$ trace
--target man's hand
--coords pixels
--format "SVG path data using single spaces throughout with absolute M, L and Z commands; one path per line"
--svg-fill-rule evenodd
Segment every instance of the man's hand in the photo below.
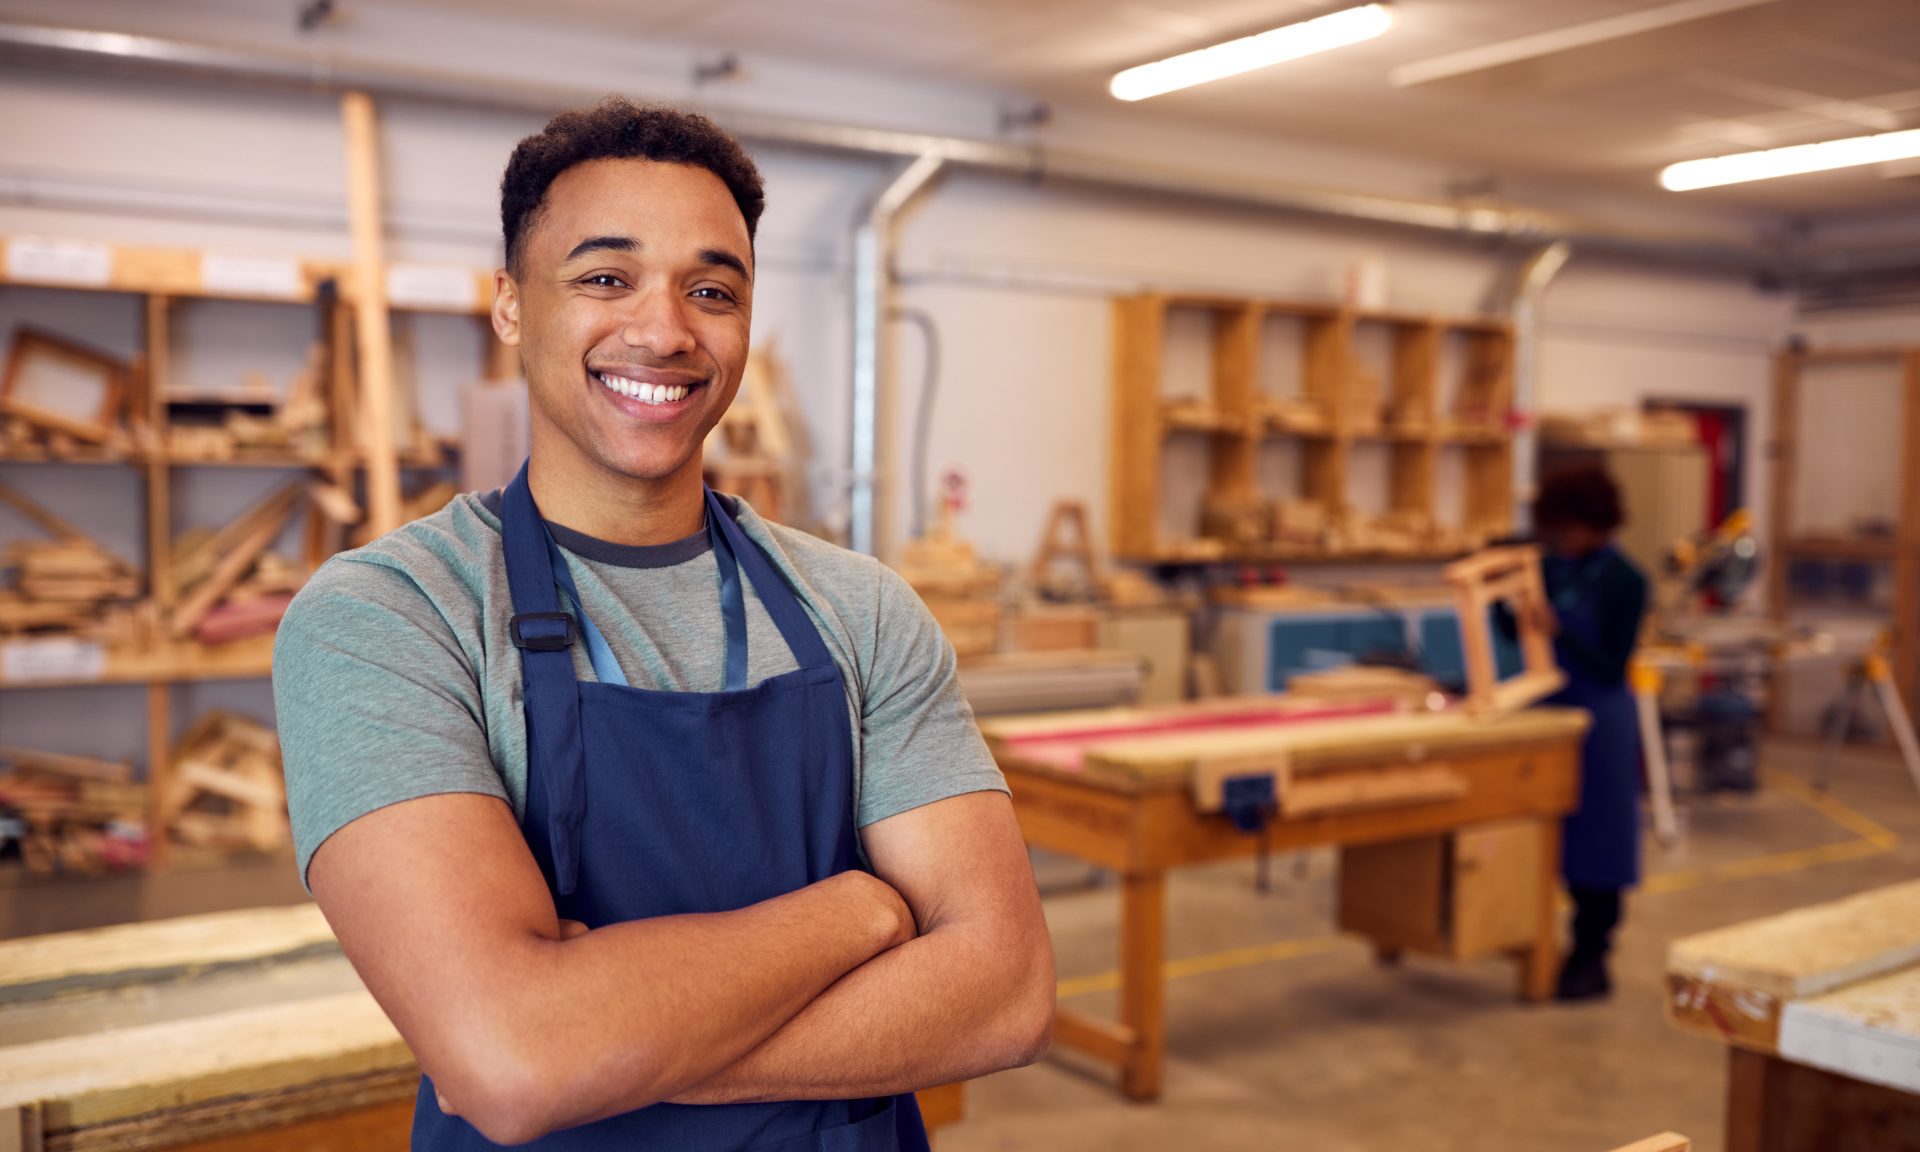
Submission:
M 591 930 L 558 917 L 544 880 L 508 807 L 497 798 L 447 793 L 391 805 L 353 821 L 322 844 L 309 867 L 309 883 L 351 962 L 431 1077 L 447 1111 L 462 1116 L 493 1141 L 511 1143 L 645 1106 L 684 1091 L 744 1056 L 850 970 L 915 937 L 914 916 L 898 891 L 872 876 L 854 870 L 750 907 L 727 913 L 660 917 Z

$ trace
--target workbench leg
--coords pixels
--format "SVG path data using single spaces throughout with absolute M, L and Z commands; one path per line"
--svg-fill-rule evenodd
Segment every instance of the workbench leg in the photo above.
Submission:
M 1145 1101 L 1155 1100 L 1160 1096 L 1164 1050 L 1164 965 L 1165 906 L 1164 873 L 1127 874 L 1122 881 L 1120 1022 L 1134 1032 L 1133 1043 L 1122 1068 L 1122 1092 L 1131 1099 Z
M 1761 1152 L 1764 1147 L 1764 1110 L 1769 1057 L 1734 1046 L 1729 1046 L 1727 1104 L 1724 1152 Z
M 1535 941 L 1521 953 L 1520 973 L 1521 997 L 1531 1002 L 1547 1001 L 1553 996 L 1560 959 L 1557 925 L 1557 903 L 1561 865 L 1561 822 L 1557 819 L 1539 820 L 1540 844 Z

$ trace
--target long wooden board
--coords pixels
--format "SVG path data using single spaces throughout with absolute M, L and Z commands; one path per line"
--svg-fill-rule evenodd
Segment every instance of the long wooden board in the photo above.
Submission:
M 1792 911 L 1680 939 L 1670 945 L 1667 966 L 1669 1021 L 1678 1027 L 1762 1052 L 1777 1052 L 1783 1007 L 1920 964 L 1920 879 L 1878 889 L 1838 901 Z
M 337 940 L 317 906 L 312 904 L 225 912 L 39 936 L 0 942 L 0 1003 L 15 1003 L 90 989 L 126 986 L 205 972 L 221 966 L 337 953 Z
M 212 1100 L 291 1088 L 320 1081 L 413 1067 L 413 1055 L 370 994 L 363 991 L 244 1009 L 197 1018 L 0 1048 L 0 1109 L 42 1101 L 44 1125 L 50 1131 L 96 1124 Z

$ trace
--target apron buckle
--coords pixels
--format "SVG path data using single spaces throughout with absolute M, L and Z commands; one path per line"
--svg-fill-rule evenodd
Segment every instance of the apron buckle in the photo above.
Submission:
M 509 632 L 514 645 L 524 650 L 539 651 L 559 651 L 571 647 L 575 639 L 575 628 L 572 617 L 568 613 L 555 611 L 515 614 L 509 621 Z M 534 626 L 529 630 L 524 626 L 529 623 Z

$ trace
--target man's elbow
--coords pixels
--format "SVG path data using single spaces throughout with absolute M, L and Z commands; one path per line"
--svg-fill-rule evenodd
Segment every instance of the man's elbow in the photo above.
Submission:
M 628 1093 L 600 1091 L 611 1086 L 594 1069 L 569 1062 L 567 1053 L 503 1045 L 487 1049 L 487 1058 L 450 1071 L 445 1081 L 435 1079 L 442 1109 L 465 1120 L 490 1141 L 507 1146 L 528 1143 L 553 1132 L 652 1101 L 615 1101 Z M 644 1053 L 634 1053 L 627 1068 L 648 1063 Z M 621 1078 L 630 1091 L 631 1079 Z
M 1007 1068 L 1028 1066 L 1045 1057 L 1052 1045 L 1056 1003 L 1056 983 L 1050 943 L 1043 957 L 1039 957 L 1019 982 L 1019 993 L 1010 999 L 999 1021 L 997 1044 L 1001 1066 Z

